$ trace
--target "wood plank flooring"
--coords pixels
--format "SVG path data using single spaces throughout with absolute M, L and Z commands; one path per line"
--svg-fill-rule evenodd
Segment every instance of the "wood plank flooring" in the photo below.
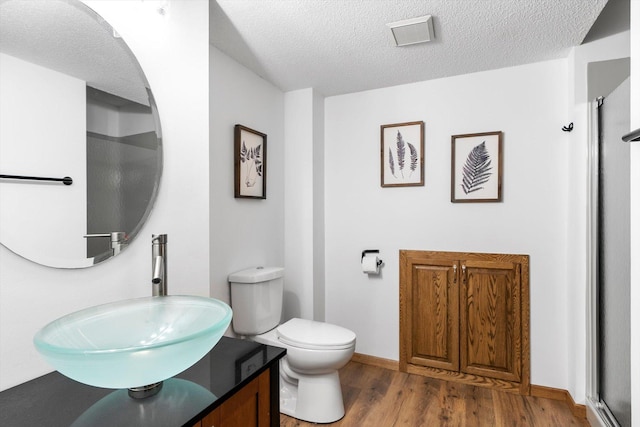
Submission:
M 351 361 L 340 372 L 346 414 L 344 418 L 330 425 L 346 427 L 396 427 L 405 426 L 478 427 L 491 426 L 502 427 L 523 426 L 548 427 L 589 426 L 586 420 L 575 418 L 565 402 L 536 397 L 525 396 L 462 384 L 455 383 L 399 372 Z M 318 425 L 301 421 L 281 414 L 280 427 L 305 427 Z

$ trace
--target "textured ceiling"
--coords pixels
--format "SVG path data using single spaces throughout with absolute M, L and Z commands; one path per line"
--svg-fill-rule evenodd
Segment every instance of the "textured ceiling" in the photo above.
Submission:
M 572 46 L 580 44 L 608 0 L 210 0 L 210 40 L 213 45 L 285 91 L 313 87 L 328 96 L 564 57 Z M 30 1 L 0 0 L 0 51 L 73 75 L 102 90 L 144 103 L 147 97 L 136 64 L 108 30 L 106 24 L 98 22 L 68 1 Z M 426 15 L 434 16 L 435 42 L 395 48 L 386 23 Z
M 572 47 L 580 44 L 608 0 L 217 0 L 210 3 L 210 42 L 214 46 L 285 91 L 311 87 L 328 96 L 396 85 L 565 57 Z M 396 48 L 385 24 L 428 14 L 434 17 L 435 42 Z
M 28 1 L 0 0 L 0 52 L 4 53 L 77 78 L 98 89 L 145 105 L 149 104 L 147 91 L 139 66 L 133 55 L 120 38 L 115 37 L 111 27 L 102 20 L 91 10 L 78 2 L 60 1 Z

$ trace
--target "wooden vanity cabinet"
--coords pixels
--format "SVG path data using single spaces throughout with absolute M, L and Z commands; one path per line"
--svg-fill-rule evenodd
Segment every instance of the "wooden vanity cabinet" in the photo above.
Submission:
M 237 392 L 218 407 L 203 418 L 200 422 L 194 425 L 198 427 L 268 427 L 272 425 L 271 415 L 270 382 L 270 370 L 268 369 Z
M 530 378 L 529 335 L 529 257 L 525 255 L 416 251 L 400 251 L 400 371 L 529 394 Z

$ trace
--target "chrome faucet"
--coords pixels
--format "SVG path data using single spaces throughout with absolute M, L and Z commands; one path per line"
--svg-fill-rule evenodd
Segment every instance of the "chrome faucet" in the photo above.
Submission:
M 84 235 L 84 238 L 89 238 L 106 237 L 110 238 L 110 244 L 112 252 L 114 256 L 120 253 L 123 248 L 128 244 L 128 238 L 125 232 L 113 232 L 109 233 L 105 233 L 91 234 Z
M 153 234 L 152 239 L 152 296 L 167 296 L 167 234 L 161 234 L 157 235 Z M 128 394 L 131 398 L 138 399 L 142 399 L 156 395 L 163 388 L 163 381 L 139 387 L 133 387 L 128 389 Z
M 167 234 L 160 234 L 158 235 L 152 235 L 152 296 L 166 296 L 168 287 L 167 286 L 168 281 L 167 278 Z

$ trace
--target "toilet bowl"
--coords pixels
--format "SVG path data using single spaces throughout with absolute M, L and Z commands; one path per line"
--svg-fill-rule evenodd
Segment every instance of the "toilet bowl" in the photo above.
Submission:
M 355 333 L 345 328 L 327 323 L 297 318 L 291 319 L 281 324 L 284 269 L 277 267 L 257 267 L 233 273 L 228 278 L 231 290 L 231 303 L 234 313 L 232 323 L 234 332 L 241 337 L 264 344 L 286 348 L 287 354 L 280 360 L 280 412 L 302 420 L 314 423 L 330 423 L 341 419 L 345 412 L 338 370 L 347 364 L 354 352 L 356 337 Z
M 330 423 L 341 419 L 345 413 L 338 371 L 347 364 L 354 352 L 355 346 L 355 335 L 352 331 L 335 325 L 303 319 L 294 318 L 268 332 L 248 338 L 264 344 L 281 347 L 287 349 L 287 355 L 280 361 L 280 411 L 285 414 L 302 420 L 317 423 Z

